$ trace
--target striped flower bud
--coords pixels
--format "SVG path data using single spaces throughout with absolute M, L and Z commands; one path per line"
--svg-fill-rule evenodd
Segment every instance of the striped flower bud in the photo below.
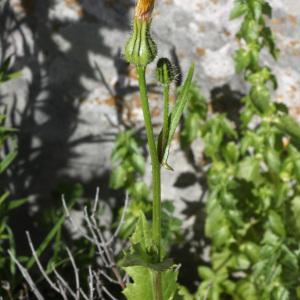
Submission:
M 174 69 L 169 59 L 167 58 L 160 58 L 157 63 L 156 74 L 157 79 L 161 84 L 165 85 L 169 85 L 174 79 L 175 78 L 175 74 Z
M 125 50 L 125 57 L 127 61 L 136 65 L 142 66 L 146 66 L 152 62 L 155 58 L 157 54 L 157 47 L 150 34 L 150 28 L 151 22 L 146 20 L 135 17 L 134 22 L 133 31 L 126 45 Z

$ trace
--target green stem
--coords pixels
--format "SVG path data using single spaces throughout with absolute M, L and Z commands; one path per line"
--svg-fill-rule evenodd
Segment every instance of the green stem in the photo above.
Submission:
M 168 120 L 169 114 L 169 85 L 164 85 L 163 93 L 164 95 L 164 104 L 163 123 L 163 139 L 162 137 L 163 150 L 165 147 L 168 139 L 169 125 L 169 118 Z
M 141 66 L 136 66 L 137 69 L 139 84 L 141 101 L 148 143 L 152 167 L 152 178 L 153 200 L 152 228 L 152 233 L 153 241 L 157 250 L 157 256 L 156 260 L 159 262 L 161 259 L 161 186 L 160 165 L 158 157 L 151 118 L 147 93 L 147 89 L 145 75 L 146 68 Z M 162 296 L 161 275 L 159 272 L 155 272 L 154 277 L 155 275 L 154 281 L 155 291 L 154 289 L 155 300 L 162 300 Z

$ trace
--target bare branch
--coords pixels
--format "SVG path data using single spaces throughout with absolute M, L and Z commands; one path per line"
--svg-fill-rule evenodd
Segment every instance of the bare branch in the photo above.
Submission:
M 44 300 L 44 298 L 39 291 L 32 279 L 28 272 L 19 262 L 11 252 L 9 249 L 8 252 L 11 258 L 15 263 L 20 271 L 22 275 L 27 282 L 31 289 L 33 293 L 36 297 L 39 300 Z
M 99 240 L 91 222 L 87 211 L 87 209 L 85 206 L 84 211 L 84 218 L 93 237 L 92 242 L 97 247 L 98 251 L 99 254 L 102 260 L 105 265 L 109 265 L 109 263 L 107 260 L 107 259 L 104 254 L 104 250 L 102 250 L 102 248 L 104 245 Z
M 94 216 L 96 213 L 98 207 L 99 199 L 99 194 L 100 190 L 99 187 L 97 187 L 96 192 L 94 204 L 92 212 L 92 216 Z
M 121 284 L 116 280 L 115 280 L 107 274 L 102 270 L 99 270 L 99 273 L 104 277 L 110 282 L 115 284 L 119 284 L 117 285 Z
M 59 293 L 60 293 L 60 291 L 58 287 L 55 284 L 50 278 L 47 274 L 47 273 L 43 267 L 39 259 L 32 242 L 30 235 L 28 231 L 26 231 L 26 234 L 31 251 L 34 258 L 40 271 L 44 278 L 48 283 L 51 287 L 52 289 Z
M 68 283 L 56 269 L 54 265 L 52 265 L 53 276 L 56 276 L 52 280 L 43 266 L 35 249 L 29 232 L 26 233 L 31 252 L 43 277 L 53 290 L 57 293 L 62 296 L 63 300 L 68 300 L 69 296 L 75 300 L 80 300 L 81 298 L 85 300 L 94 300 L 95 295 L 99 299 L 106 299 L 117 300 L 102 283 L 101 276 L 106 280 L 112 283 L 120 285 L 124 290 L 125 286 L 124 280 L 128 280 L 128 277 L 122 278 L 120 271 L 116 265 L 113 252 L 111 246 L 118 235 L 124 222 L 128 206 L 129 198 L 127 193 L 125 200 L 124 207 L 119 224 L 114 232 L 107 241 L 104 234 L 101 229 L 100 223 L 97 217 L 97 212 L 101 203 L 99 201 L 99 188 L 97 188 L 94 203 L 90 214 L 85 206 L 83 214 L 84 221 L 87 226 L 86 232 L 80 231 L 83 237 L 96 246 L 99 257 L 99 265 L 107 270 L 98 270 L 97 273 L 93 271 L 91 266 L 89 266 L 88 273 L 88 291 L 86 294 L 80 286 L 79 270 L 76 264 L 75 259 L 69 248 L 66 248 L 74 273 L 76 290 Z M 16 259 L 11 252 L 9 252 L 12 260 L 14 261 L 31 289 L 38 300 L 45 300 L 39 291 L 30 276 L 28 272 Z M 80 230 L 74 221 L 66 204 L 64 197 L 62 195 L 62 203 L 66 217 L 71 223 L 76 230 Z M 113 275 L 111 277 L 106 271 L 112 271 Z
M 89 274 L 88 278 L 89 292 L 89 299 L 92 300 L 94 299 L 94 277 L 93 275 L 91 266 L 89 266 Z
M 74 258 L 71 252 L 67 246 L 66 249 L 66 250 L 70 259 L 74 272 L 75 277 L 76 291 L 76 300 L 80 300 L 80 287 L 79 276 L 78 269 L 75 262 Z
M 79 231 L 82 236 L 89 241 L 89 242 L 94 243 L 94 240 L 91 238 L 78 226 L 76 224 L 70 213 L 70 212 L 66 204 L 64 196 L 62 196 L 62 202 L 66 217 L 70 223 L 71 223 L 74 230 L 75 231 Z
M 106 243 L 111 244 L 118 235 L 122 226 L 125 222 L 125 218 L 126 214 L 128 208 L 129 198 L 128 192 L 126 192 L 124 207 L 122 213 L 120 221 L 116 230 L 109 241 Z
M 97 273 L 93 271 L 94 278 L 96 279 L 96 289 L 98 296 L 101 300 L 104 299 L 102 291 L 102 284 L 99 278 L 99 276 L 100 275 L 96 274 Z
M 60 292 L 60 293 L 64 300 L 68 300 L 66 293 L 66 291 L 60 283 L 58 280 L 58 285 Z
M 103 288 L 102 288 L 105 294 L 106 293 L 110 298 L 110 299 L 115 300 L 119 300 L 113 296 L 105 287 L 104 285 Z
M 76 298 L 76 294 L 71 288 L 69 285 L 58 272 L 55 267 L 54 264 L 52 265 L 53 271 L 54 273 L 57 278 L 57 279 L 60 283 L 69 293 L 73 298 Z
M 106 245 L 103 248 L 104 251 L 108 260 L 109 264 L 106 265 L 107 268 L 111 268 L 118 282 L 122 289 L 126 288 L 125 287 L 124 283 L 122 280 L 119 269 L 117 267 L 110 250 L 108 247 L 108 243 L 106 243 L 103 235 L 94 217 L 91 217 L 93 224 L 100 239 L 102 245 Z

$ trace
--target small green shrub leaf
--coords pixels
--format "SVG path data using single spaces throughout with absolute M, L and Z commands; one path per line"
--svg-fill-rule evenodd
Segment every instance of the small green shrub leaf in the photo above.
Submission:
M 251 61 L 251 53 L 244 49 L 240 49 L 236 51 L 235 56 L 235 63 L 236 71 L 239 73 L 248 67 Z
M 125 166 L 120 166 L 112 172 L 110 179 L 110 186 L 115 189 L 118 189 L 122 187 L 125 183 L 127 178 L 126 177 L 126 169 L 123 167 Z
M 247 5 L 240 0 L 236 0 L 233 8 L 230 14 L 230 19 L 232 20 L 240 17 L 246 13 L 247 11 Z
M 283 221 L 281 217 L 278 213 L 273 210 L 269 212 L 268 219 L 269 225 L 271 230 L 277 235 L 281 237 L 283 237 L 287 234 L 286 233 Z
M 240 162 L 238 166 L 238 170 L 237 177 L 241 179 L 243 179 L 250 182 L 256 182 L 260 175 L 260 168 L 259 161 L 254 157 L 247 157 L 242 161 Z
M 282 117 L 281 115 L 277 123 L 274 124 L 280 129 L 280 130 L 289 135 L 293 138 L 297 140 L 300 140 L 300 127 L 296 120 L 292 117 L 288 115 L 283 115 Z

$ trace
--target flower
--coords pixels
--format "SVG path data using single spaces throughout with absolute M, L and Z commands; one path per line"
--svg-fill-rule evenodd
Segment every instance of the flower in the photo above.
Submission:
M 139 19 L 149 20 L 151 17 L 152 12 L 154 7 L 154 4 L 155 0 L 137 0 L 137 2 L 135 12 L 135 16 Z

